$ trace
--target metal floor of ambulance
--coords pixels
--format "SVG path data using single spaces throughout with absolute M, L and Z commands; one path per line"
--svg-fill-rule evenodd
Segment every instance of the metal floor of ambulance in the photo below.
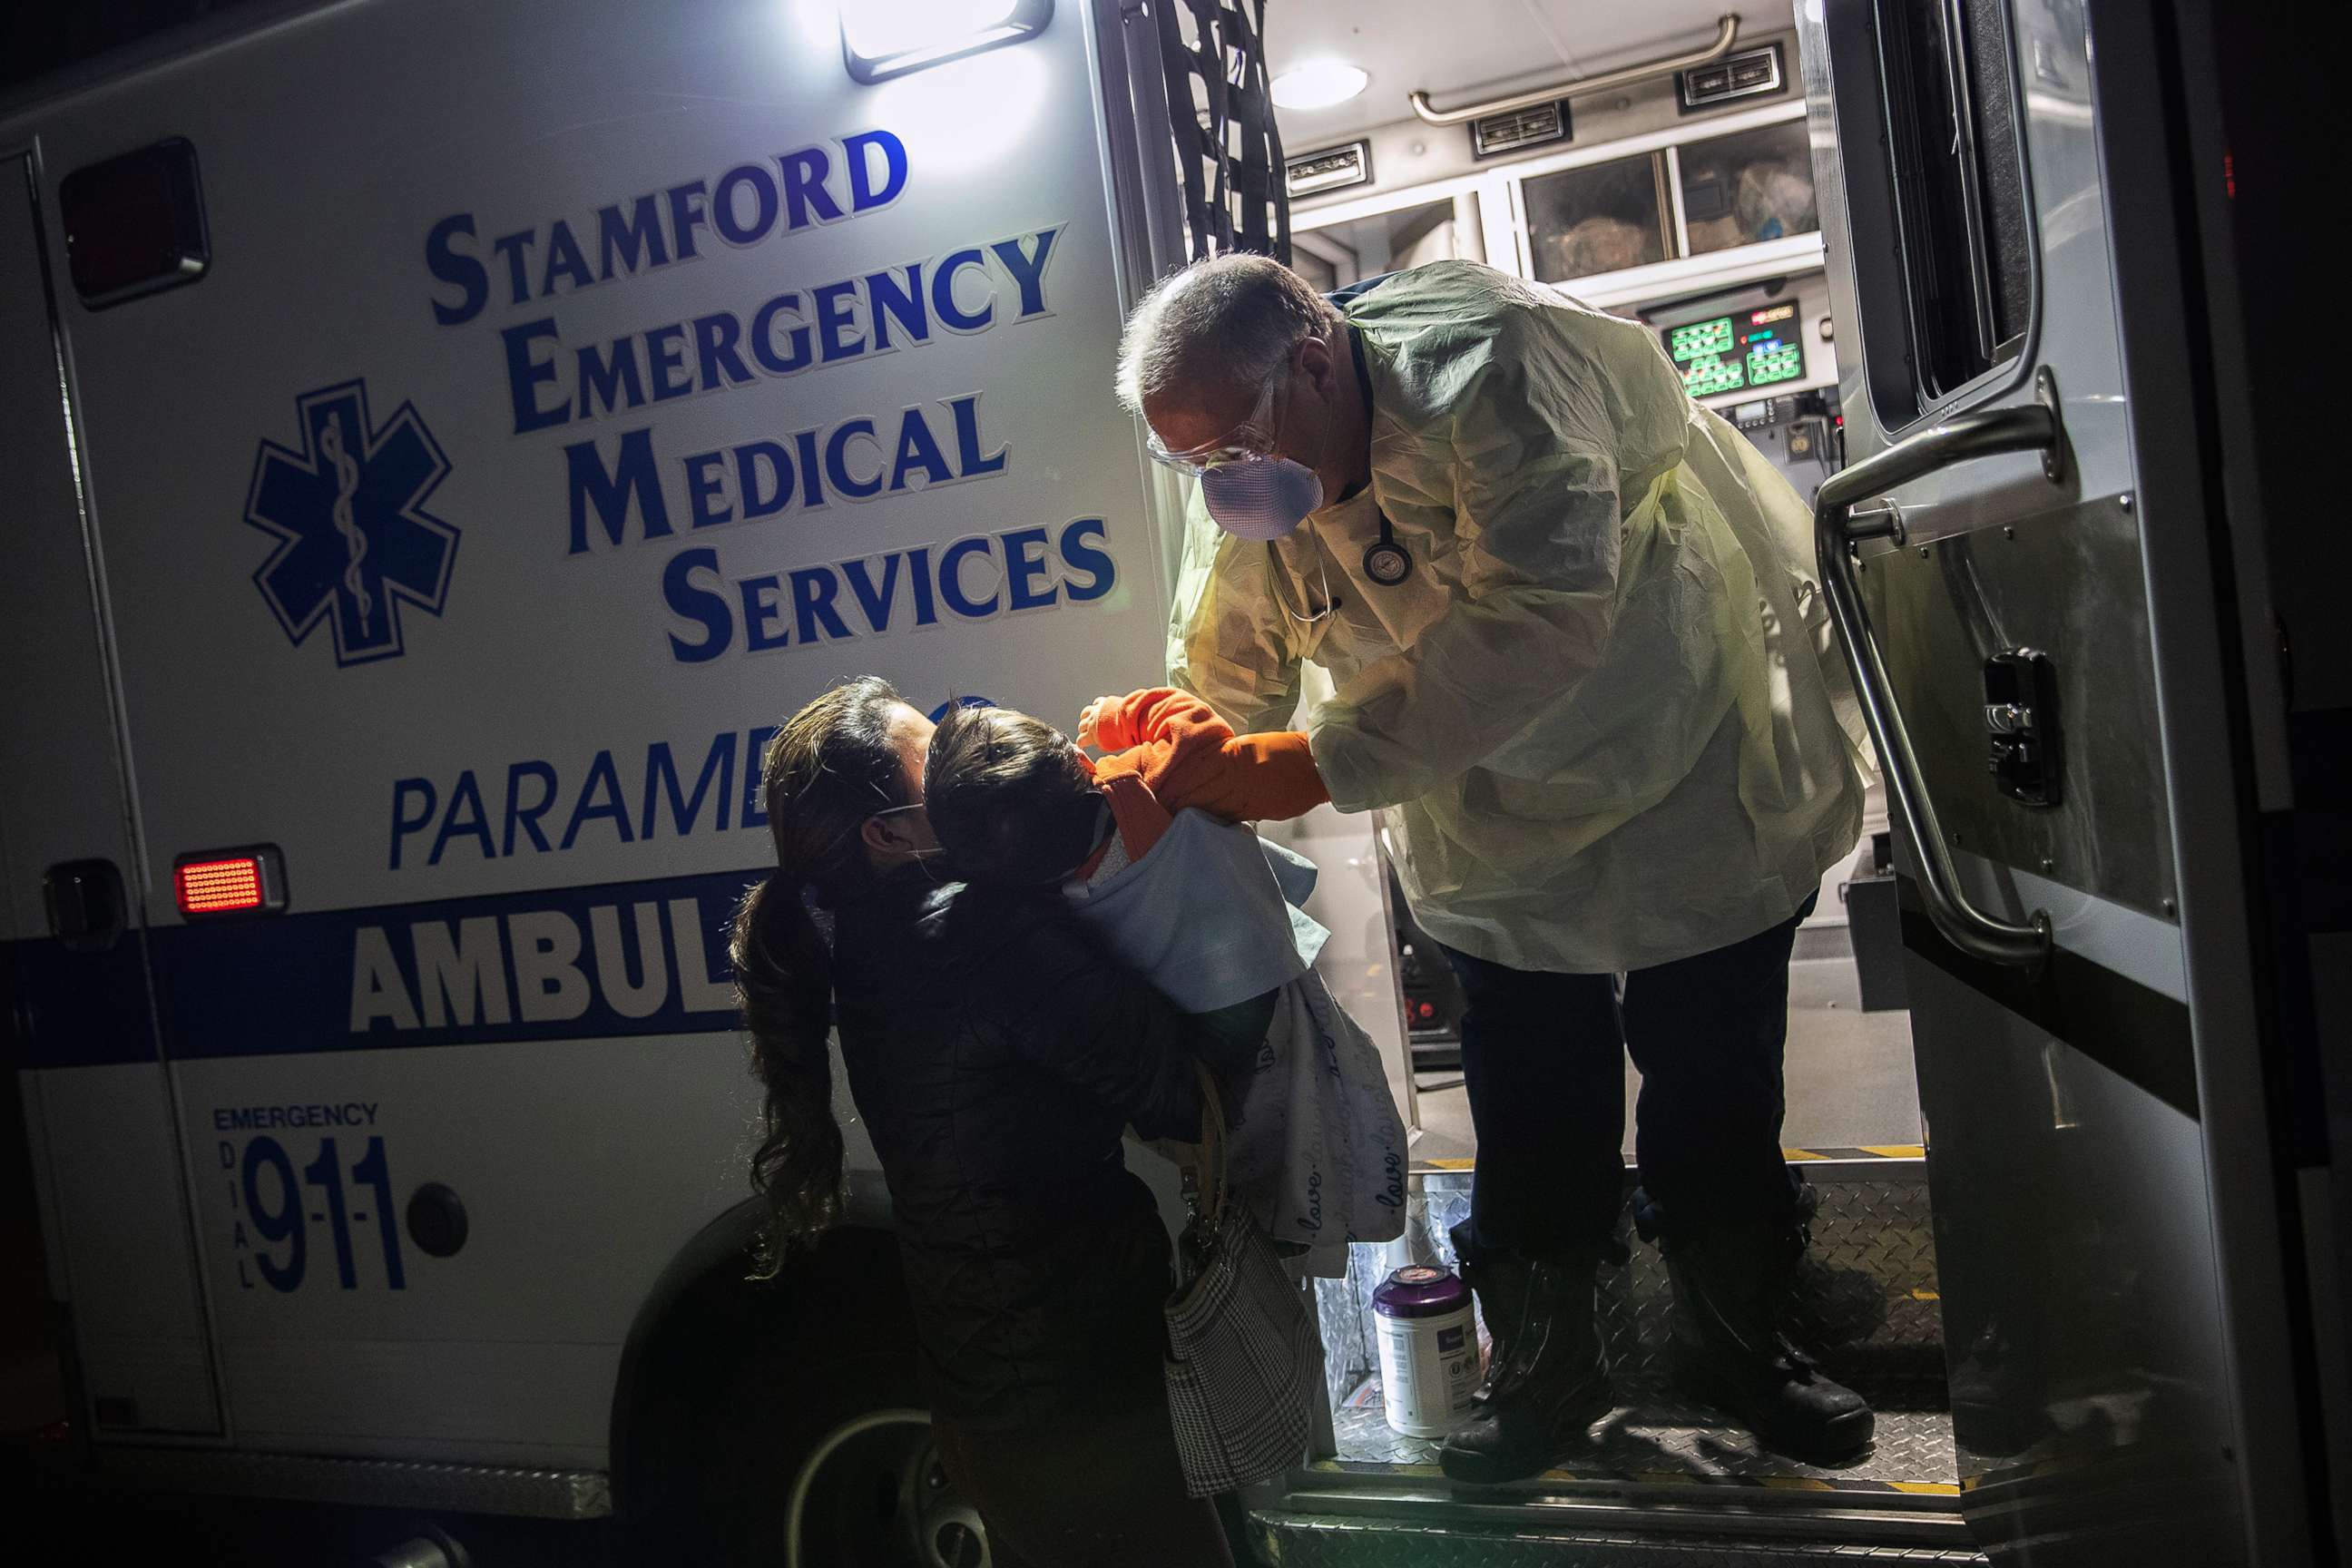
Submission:
M 1980 1564 L 1958 1513 L 1960 1461 L 1953 1447 L 1924 1162 L 1908 1150 L 1802 1151 L 1805 1172 L 1820 1195 L 1811 1249 L 1792 1305 L 1792 1327 L 1828 1373 L 1864 1393 L 1878 1412 L 1875 1444 L 1854 1462 L 1833 1468 L 1804 1465 L 1759 1447 L 1750 1434 L 1674 1396 L 1664 1366 L 1669 1287 L 1656 1251 L 1637 1242 L 1628 1268 L 1602 1270 L 1601 1310 L 1621 1407 L 1594 1427 L 1589 1446 L 1544 1478 L 1504 1489 L 1461 1488 L 1442 1478 L 1434 1443 L 1400 1436 L 1387 1426 L 1381 1406 L 1370 1297 L 1391 1264 L 1383 1247 L 1359 1247 L 1349 1279 L 1318 1282 L 1333 1417 L 1328 1456 L 1294 1476 L 1281 1501 L 1255 1514 L 1255 1546 L 1266 1564 L 1464 1564 L 1769 1568 L 1807 1563 Z M 1418 1177 L 1406 1244 L 1415 1260 L 1454 1261 L 1446 1229 L 1467 1211 L 1469 1173 L 1433 1171 Z

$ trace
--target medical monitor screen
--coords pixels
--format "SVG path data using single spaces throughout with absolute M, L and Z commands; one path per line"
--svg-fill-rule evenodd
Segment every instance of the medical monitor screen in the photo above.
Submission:
M 1797 305 L 1791 301 L 1662 329 L 1662 339 L 1689 395 L 1696 398 L 1800 380 L 1806 374 Z

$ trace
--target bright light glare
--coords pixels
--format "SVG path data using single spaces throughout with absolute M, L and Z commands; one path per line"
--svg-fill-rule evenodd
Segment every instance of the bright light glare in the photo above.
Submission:
M 880 59 L 917 51 L 928 52 L 971 43 L 1003 25 L 1019 0 L 842 0 L 840 13 L 845 34 L 854 52 L 869 59 Z
M 1272 98 L 1278 108 L 1303 110 L 1328 108 L 1360 94 L 1369 83 L 1368 74 L 1360 68 L 1332 59 L 1307 63 L 1275 78 L 1271 85 Z
M 887 81 L 875 89 L 875 120 L 889 125 L 907 145 L 911 161 L 926 171 L 950 174 L 987 167 L 1018 153 L 1051 93 L 1044 58 L 1034 50 L 1011 48 L 953 63 L 934 72 Z

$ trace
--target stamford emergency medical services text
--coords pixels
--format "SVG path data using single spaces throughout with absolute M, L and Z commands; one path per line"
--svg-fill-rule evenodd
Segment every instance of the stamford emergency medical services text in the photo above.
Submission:
M 982 392 L 959 388 L 897 410 L 857 413 L 717 449 L 665 455 L 651 422 L 610 428 L 656 405 L 740 389 L 1052 315 L 1045 282 L 1064 226 L 1054 225 L 780 290 L 691 319 L 657 321 L 603 342 L 568 342 L 561 315 L 547 308 L 499 328 L 513 437 L 568 428 L 582 433 L 562 446 L 565 555 L 651 543 L 1006 474 L 1014 456 L 991 436 Z M 434 321 L 452 329 L 695 261 L 711 247 L 752 247 L 891 207 L 909 184 L 909 154 L 898 135 L 877 128 L 794 150 L 490 237 L 475 212 L 452 213 L 433 225 L 424 241 Z M 728 580 L 708 545 L 676 546 L 656 579 L 667 607 L 681 623 L 666 640 L 679 663 L 866 637 L 1106 597 L 1118 580 L 1102 519 L 971 532 L 947 542 Z

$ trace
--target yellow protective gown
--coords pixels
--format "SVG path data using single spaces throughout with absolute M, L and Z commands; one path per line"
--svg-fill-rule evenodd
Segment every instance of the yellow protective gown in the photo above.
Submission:
M 1866 741 L 1812 566 L 1811 509 L 1735 429 L 1687 398 L 1653 331 L 1474 263 L 1439 262 L 1395 277 L 1349 304 L 1371 384 L 1370 485 L 1270 546 L 1222 534 L 1193 499 L 1171 627 L 1170 675 L 1246 730 L 1286 727 L 1298 706 L 1302 660 L 1327 670 L 1337 692 L 1306 717 L 1312 752 L 1340 810 L 1382 810 L 1402 888 L 1423 928 L 1448 946 L 1516 968 L 1589 973 L 1646 967 L 1727 945 L 1789 918 L 1859 837 Z M 1383 511 L 1413 563 L 1402 585 L 1379 586 L 1362 570 Z

